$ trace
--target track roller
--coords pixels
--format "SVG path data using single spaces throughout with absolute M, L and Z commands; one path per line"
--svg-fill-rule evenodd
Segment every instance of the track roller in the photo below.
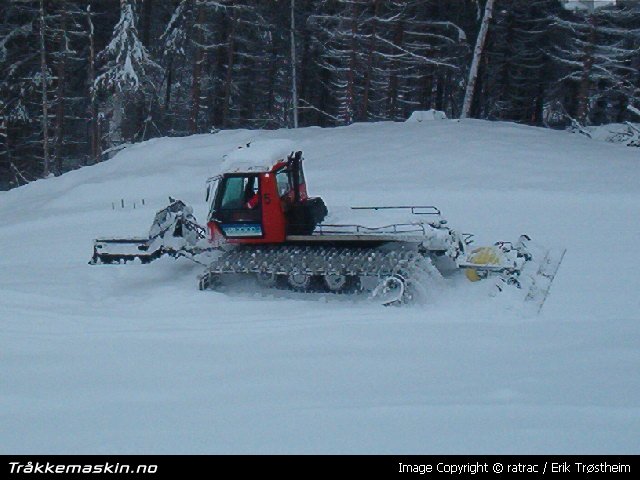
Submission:
M 404 299 L 406 288 L 406 281 L 404 277 L 398 274 L 395 274 L 384 278 L 372 292 L 372 297 L 378 300 L 384 306 L 398 305 L 402 303 Z

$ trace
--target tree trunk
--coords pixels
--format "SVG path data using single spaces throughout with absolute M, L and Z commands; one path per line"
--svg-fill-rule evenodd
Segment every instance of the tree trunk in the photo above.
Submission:
M 151 110 L 147 106 L 144 95 L 140 96 L 136 96 L 135 102 L 136 102 L 134 110 L 135 116 L 133 120 L 134 128 L 133 127 L 134 135 L 138 132 L 142 132 L 139 138 L 140 140 L 144 141 L 149 117 L 151 114 Z M 141 35 L 141 41 L 146 48 L 150 48 L 151 23 L 153 7 L 153 0 L 143 0 L 141 8 L 141 19 L 140 23 Z
M 170 107 L 173 82 L 173 59 L 169 58 L 167 67 L 166 76 L 166 85 L 164 106 L 165 108 L 165 112 L 170 112 Z
M 224 128 L 229 127 L 229 114 L 231 99 L 233 75 L 234 57 L 234 49 L 235 47 L 234 40 L 236 24 L 236 12 L 232 5 L 232 13 L 230 21 L 230 30 L 228 36 L 227 59 L 227 67 L 224 84 L 224 94 L 223 107 L 222 124 Z
M 460 118 L 466 118 L 469 116 L 472 104 L 479 69 L 480 61 L 482 57 L 486 40 L 489 25 L 493 12 L 495 0 L 487 0 L 480 30 L 478 34 L 466 89 Z
M 300 63 L 300 78 L 301 76 L 299 98 L 306 102 L 313 103 L 314 99 L 312 94 L 310 92 L 312 91 L 313 83 L 318 78 L 312 78 L 310 65 L 314 64 L 311 58 L 309 34 L 303 23 L 302 32 L 301 30 L 302 37 L 301 41 L 303 48 Z M 311 119 L 314 117 L 315 112 L 309 114 L 307 109 L 304 109 L 299 112 L 299 118 L 301 123 L 306 125 L 313 124 L 318 124 Z
M 43 146 L 43 177 L 48 177 L 50 174 L 49 133 L 47 84 L 48 72 L 46 60 L 45 39 L 45 19 L 44 0 L 40 0 L 39 10 L 40 30 L 40 58 L 41 76 L 42 114 Z
M 0 100 L 0 164 L 1 166 L 0 171 L 9 171 L 10 169 L 9 143 L 7 123 L 7 106 L 1 98 Z M 0 181 L 0 189 L 2 188 L 2 184 Z
M 171 109 L 171 100 L 173 84 L 173 60 L 171 56 L 168 59 L 168 63 L 165 72 L 166 83 L 164 103 L 159 107 L 161 108 L 162 122 L 164 132 L 173 132 L 174 128 L 174 119 L 175 117 Z
M 267 94 L 268 100 L 268 110 L 267 112 L 269 120 L 275 123 L 276 129 L 290 122 L 290 116 L 287 111 L 283 112 L 276 108 L 276 84 L 279 71 L 278 64 L 278 49 L 274 44 L 270 53 L 271 62 L 268 75 L 270 80 Z
M 379 14 L 380 0 L 374 0 L 374 12 L 372 22 L 372 28 L 367 53 L 367 61 L 366 72 L 364 80 L 364 86 L 362 102 L 358 117 L 359 121 L 366 121 L 368 116 L 369 103 L 371 84 L 371 80 L 374 63 L 374 53 L 377 31 L 377 18 Z
M 211 114 L 211 119 L 214 126 L 222 126 L 223 122 L 224 98 L 224 85 L 220 82 L 214 82 L 209 90 L 209 96 L 211 104 L 210 110 Z M 214 78 L 219 79 L 224 77 L 226 57 L 226 46 L 221 41 L 214 55 L 215 63 L 214 71 L 212 73 Z
M 98 163 L 100 154 L 99 147 L 98 114 L 96 95 L 93 88 L 96 75 L 95 70 L 95 35 L 94 26 L 91 17 L 91 5 L 87 5 L 86 13 L 89 32 L 89 59 L 88 78 L 90 101 L 89 112 L 90 117 L 89 122 L 90 154 L 90 159 L 93 164 Z
M 353 1 L 351 12 L 351 35 L 350 40 L 349 63 L 347 74 L 347 87 L 344 118 L 345 124 L 350 124 L 354 121 L 355 89 L 356 64 L 357 40 L 357 3 Z
M 432 95 L 431 104 L 433 108 L 437 110 L 444 111 L 445 109 L 443 106 L 443 74 L 437 66 L 434 72 L 435 79 L 432 88 Z
M 151 22 L 153 7 L 153 0 L 143 0 L 141 20 L 141 39 L 146 48 L 150 48 L 150 44 Z
M 123 93 L 119 91 L 116 91 L 112 98 L 113 105 L 112 114 L 109 126 L 109 148 L 119 145 L 123 142 L 122 128 L 123 118 L 124 117 L 123 112 L 124 105 L 123 98 Z
M 296 54 L 295 27 L 295 0 L 290 0 L 291 4 L 290 5 L 291 10 L 290 14 L 291 20 L 290 19 L 291 35 L 291 62 L 292 78 L 291 93 L 293 128 L 298 128 L 298 101 L 297 86 L 296 63 L 297 59 Z
M 576 119 L 580 122 L 581 125 L 586 125 L 588 118 L 588 111 L 589 93 L 591 86 L 591 78 L 594 61 L 593 55 L 594 51 L 594 47 L 596 40 L 596 24 L 595 15 L 591 14 L 588 18 L 589 28 L 589 41 L 585 48 L 585 54 L 583 58 L 583 69 L 577 95 Z
M 387 115 L 389 120 L 395 120 L 396 113 L 399 82 L 397 70 L 398 70 L 398 61 L 395 59 L 391 65 L 391 72 L 389 82 L 387 104 Z M 396 27 L 394 38 L 394 44 L 399 47 L 402 46 L 404 34 L 404 26 L 401 20 L 399 21 Z
M 201 83 L 202 65 L 204 61 L 205 54 L 204 49 L 198 46 L 195 55 L 195 61 L 193 65 L 192 86 L 191 99 L 192 97 L 192 104 L 191 113 L 189 121 L 189 130 L 191 134 L 198 133 L 198 120 L 200 108 L 201 92 Z M 202 28 L 197 28 L 203 24 L 205 20 L 205 6 L 201 3 L 199 3 L 196 29 L 196 42 L 201 45 L 203 42 L 203 32 Z
M 516 119 L 519 121 L 526 121 L 527 117 L 527 110 L 522 108 L 518 104 L 515 105 L 511 96 L 513 92 L 512 81 L 512 68 L 511 61 L 514 56 L 513 48 L 515 39 L 514 24 L 515 21 L 513 13 L 509 11 L 506 15 L 505 24 L 506 33 L 505 36 L 506 41 L 505 48 L 505 59 L 500 72 L 500 94 L 498 99 L 504 102 L 507 107 L 506 112 L 503 108 L 497 111 L 499 120 L 510 119 Z M 488 59 L 486 55 L 484 65 L 488 67 Z
M 63 153 L 64 139 L 65 107 L 65 101 L 64 103 L 66 80 L 66 66 L 68 46 L 67 31 L 67 21 L 68 15 L 64 4 L 63 3 L 60 15 L 60 46 L 59 53 L 60 57 L 57 65 L 57 74 L 58 78 L 57 83 L 56 130 L 55 158 L 56 174 L 59 176 L 62 172 Z

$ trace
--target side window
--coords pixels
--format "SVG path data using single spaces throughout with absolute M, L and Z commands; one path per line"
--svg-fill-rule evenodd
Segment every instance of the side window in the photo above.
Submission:
M 276 180 L 277 184 L 278 194 L 281 197 L 287 194 L 291 189 L 289 182 L 289 178 L 287 170 L 283 169 L 276 173 Z
M 218 188 L 220 185 L 220 177 L 215 177 L 208 180 L 207 187 L 207 197 L 206 199 L 209 203 L 209 216 L 211 217 L 212 213 L 215 209 L 215 204 Z
M 220 205 L 220 209 L 225 210 L 232 210 L 241 209 L 254 208 L 259 204 L 258 189 L 258 176 L 248 176 L 246 177 L 231 177 L 227 178 L 224 184 L 224 189 Z

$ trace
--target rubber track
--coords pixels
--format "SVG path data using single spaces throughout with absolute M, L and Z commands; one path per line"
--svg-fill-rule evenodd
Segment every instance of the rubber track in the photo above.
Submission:
M 396 244 L 391 247 L 387 246 L 376 248 L 371 247 L 283 246 L 237 247 L 223 254 L 209 266 L 207 270 L 200 278 L 200 285 L 202 289 L 214 287 L 217 276 L 224 274 L 250 274 L 263 273 L 287 276 L 291 274 L 307 274 L 312 276 L 339 275 L 382 278 L 396 274 L 401 274 L 408 284 L 424 282 L 426 276 L 439 275 L 429 258 L 424 256 L 412 244 Z

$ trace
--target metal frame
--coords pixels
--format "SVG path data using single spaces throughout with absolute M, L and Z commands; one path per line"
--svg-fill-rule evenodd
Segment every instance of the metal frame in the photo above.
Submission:
M 407 209 L 411 210 L 411 213 L 417 215 L 441 215 L 441 211 L 436 207 L 431 205 L 425 206 L 412 205 L 408 206 L 359 206 L 351 207 L 351 209 L 356 210 L 374 210 L 397 209 Z M 415 209 L 427 209 L 431 211 L 419 212 Z

